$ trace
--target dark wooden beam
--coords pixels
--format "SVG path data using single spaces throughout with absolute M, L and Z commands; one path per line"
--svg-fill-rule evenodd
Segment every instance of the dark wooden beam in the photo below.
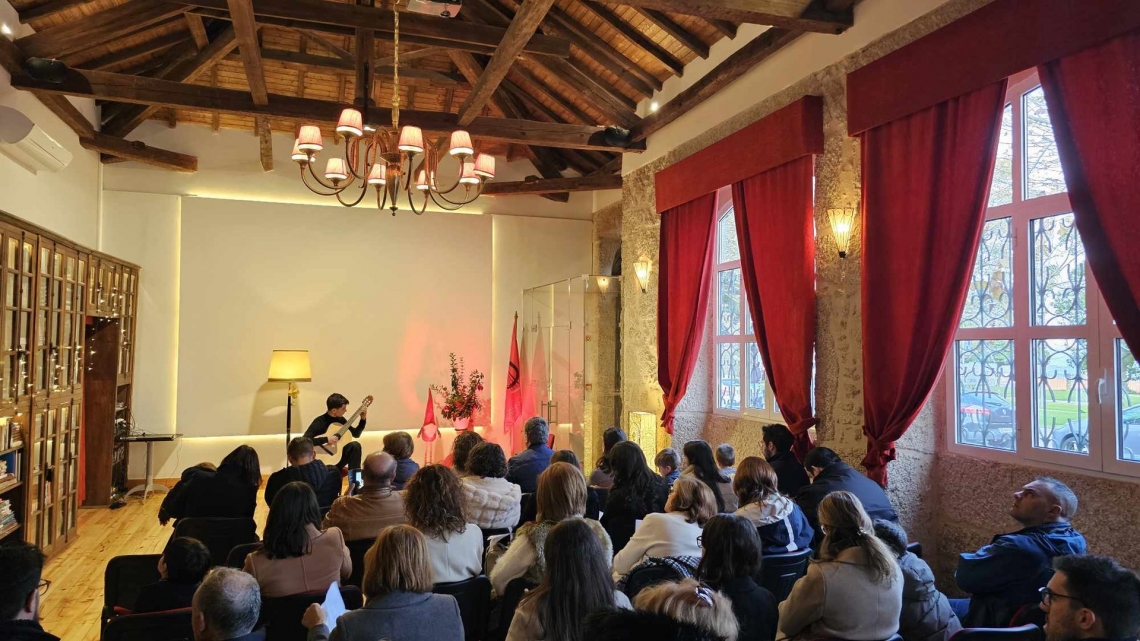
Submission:
M 401 63 L 408 62 L 447 53 L 447 49 L 440 47 L 427 47 L 414 51 L 400 51 L 400 58 Z M 374 64 L 377 68 L 386 66 L 391 67 L 395 60 L 395 56 L 385 56 L 375 59 Z
M 73 7 L 84 5 L 95 1 L 93 0 L 47 0 L 49 1 L 25 9 L 19 10 L 19 18 L 21 23 L 27 23 L 31 21 L 49 17 Z
M 316 31 L 310 30 L 298 30 L 303 40 L 310 40 L 317 43 L 322 47 L 342 60 L 351 64 L 355 63 L 355 57 L 348 51 L 332 42 Z
M 735 38 L 738 30 L 736 24 L 728 20 L 714 19 L 710 19 L 706 21 L 720 33 L 725 37 L 730 38 Z
M 483 189 L 483 195 L 495 196 L 518 195 L 536 195 L 548 193 L 590 191 L 621 189 L 622 185 L 622 175 L 598 175 L 592 176 L 552 179 L 541 179 L 512 182 L 488 182 Z
M 130 141 L 96 132 L 93 136 L 80 138 L 80 144 L 87 149 L 164 168 L 182 172 L 196 172 L 198 159 L 189 155 L 150 147 L 140 141 Z
M 619 4 L 670 12 L 742 23 L 754 23 L 796 30 L 834 34 L 841 33 L 854 24 L 850 10 L 840 11 L 829 11 L 822 6 L 806 11 L 810 3 L 804 0 L 618 0 Z M 602 0 L 589 0 L 595 3 Z
M 306 71 L 315 68 L 322 73 L 355 74 L 355 65 L 337 58 L 263 47 L 260 52 L 263 59 L 285 63 L 288 67 Z M 400 77 L 427 80 L 434 84 L 444 86 L 452 86 L 465 82 L 466 78 L 452 74 L 425 69 L 421 69 L 400 65 Z M 374 75 L 388 78 L 392 77 L 393 72 L 390 66 L 374 65 Z M 227 59 L 233 59 L 232 53 Z
M 127 2 L 83 19 L 48 28 L 17 40 L 17 44 L 28 57 L 49 57 L 60 58 L 68 54 L 115 40 L 146 26 L 161 22 L 186 12 L 186 7 L 157 0 L 129 0 Z
M 268 172 L 273 170 L 273 156 L 272 131 L 268 119 L 264 117 L 255 118 L 255 128 L 259 141 L 259 145 L 260 159 L 263 171 Z
M 673 122 L 730 84 L 758 64 L 800 36 L 803 32 L 786 30 L 779 28 L 772 28 L 762 33 L 736 52 L 732 54 L 690 87 L 679 94 L 653 114 L 646 117 L 632 131 L 632 140 L 641 141 Z
M 373 75 L 373 58 L 375 51 L 374 31 L 367 29 L 358 29 L 355 35 L 355 43 L 356 56 L 355 65 L 355 106 L 365 113 L 370 105 Z
M 63 95 L 35 91 L 31 92 L 50 110 L 80 137 L 93 135 L 95 131 L 93 124 L 73 105 Z M 26 57 L 14 42 L 4 37 L 0 37 L 0 67 L 9 73 L 13 80 L 28 78 L 23 68 Z
M 619 155 L 597 168 L 593 173 L 593 175 L 610 175 L 621 171 L 622 163 L 622 157 Z
M 642 8 L 638 10 L 645 18 L 671 36 L 680 43 L 701 58 L 708 58 L 710 48 L 702 40 L 664 13 L 656 10 Z
M 654 91 L 662 88 L 663 84 L 661 80 L 624 55 L 590 29 L 561 9 L 555 7 L 550 12 L 545 28 L 548 32 L 552 29 L 565 37 L 608 70 L 613 73 L 643 96 L 651 96 Z
M 231 18 L 232 25 L 254 103 L 259 106 L 265 106 L 268 102 L 268 92 L 260 52 L 260 45 L 257 35 L 257 27 L 251 0 L 226 0 Z
M 154 39 L 135 46 L 112 52 L 103 56 L 75 65 L 80 68 L 96 70 L 102 70 L 120 64 L 132 63 L 146 56 L 182 43 L 188 40 L 187 35 L 183 32 L 175 32 Z
M 635 46 L 671 70 L 673 74 L 678 76 L 683 73 L 684 63 L 678 58 L 643 33 L 605 5 L 586 3 L 584 6 Z
M 559 106 L 569 112 L 583 124 L 598 124 L 595 119 L 582 109 L 575 102 L 566 99 L 546 83 L 541 81 L 522 65 L 516 65 L 512 70 L 516 75 L 532 85 L 540 92 L 546 95 Z M 531 99 L 537 101 L 532 94 L 526 93 Z
M 185 18 L 188 27 L 190 31 L 196 46 L 200 50 L 208 46 L 209 40 L 204 21 L 202 17 L 196 14 L 186 13 Z
M 841 12 L 849 9 L 853 7 L 856 1 L 857 0 L 824 0 L 824 6 L 829 11 Z

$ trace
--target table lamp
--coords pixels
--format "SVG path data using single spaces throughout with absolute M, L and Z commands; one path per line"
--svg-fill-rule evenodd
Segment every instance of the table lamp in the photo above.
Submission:
M 295 382 L 311 382 L 311 371 L 308 350 L 273 350 L 271 360 L 268 378 L 268 382 L 288 382 L 286 429 L 286 447 L 291 439 L 291 417 L 293 400 L 300 392 Z

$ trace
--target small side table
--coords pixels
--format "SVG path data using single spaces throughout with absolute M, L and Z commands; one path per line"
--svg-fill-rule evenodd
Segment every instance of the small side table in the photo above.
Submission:
M 177 433 L 167 434 L 151 434 L 144 433 L 140 434 L 116 438 L 117 442 L 134 443 L 146 443 L 146 472 L 145 483 L 132 488 L 125 494 L 124 498 L 136 493 L 142 493 L 144 501 L 151 492 L 165 492 L 169 490 L 166 486 L 154 483 L 153 472 L 153 445 L 157 442 L 174 442 L 183 436 Z

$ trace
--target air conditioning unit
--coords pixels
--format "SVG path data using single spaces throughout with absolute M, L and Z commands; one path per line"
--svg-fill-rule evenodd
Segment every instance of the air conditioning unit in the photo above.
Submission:
M 39 170 L 58 171 L 67 166 L 73 158 L 72 153 L 51 137 L 20 111 L 5 107 L 0 107 L 0 152 L 7 156 L 33 173 Z
M 419 13 L 449 18 L 454 18 L 458 15 L 462 6 L 462 0 L 408 0 L 407 5 L 409 11 Z

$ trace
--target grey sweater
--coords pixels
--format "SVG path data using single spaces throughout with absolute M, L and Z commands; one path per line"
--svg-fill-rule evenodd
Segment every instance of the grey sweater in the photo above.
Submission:
M 348 612 L 338 618 L 336 627 L 331 633 L 326 625 L 319 625 L 309 630 L 307 641 L 375 641 L 379 639 L 397 639 L 401 641 L 464 641 L 464 630 L 457 602 L 451 595 L 443 595 L 396 592 L 371 600 L 361 609 Z

